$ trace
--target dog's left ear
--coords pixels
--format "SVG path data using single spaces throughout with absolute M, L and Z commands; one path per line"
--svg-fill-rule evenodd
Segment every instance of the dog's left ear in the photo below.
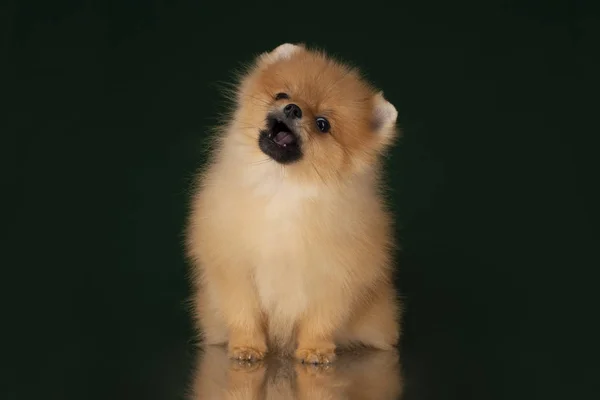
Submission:
M 297 44 L 285 43 L 278 46 L 274 49 L 272 51 L 261 54 L 260 60 L 268 64 L 285 59 L 290 58 L 293 54 L 302 50 L 305 48 L 303 44 Z
M 398 131 L 396 126 L 397 116 L 398 114 L 395 106 L 385 99 L 383 92 L 378 92 L 373 99 L 373 108 L 372 123 L 373 129 L 379 140 L 378 139 L 381 148 L 385 148 L 392 144 L 398 135 Z

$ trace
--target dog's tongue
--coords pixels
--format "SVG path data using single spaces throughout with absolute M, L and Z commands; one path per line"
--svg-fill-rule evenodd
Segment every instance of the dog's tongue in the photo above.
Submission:
M 279 145 L 286 145 L 291 144 L 294 140 L 294 139 L 293 135 L 289 132 L 281 131 L 274 137 L 274 141 Z

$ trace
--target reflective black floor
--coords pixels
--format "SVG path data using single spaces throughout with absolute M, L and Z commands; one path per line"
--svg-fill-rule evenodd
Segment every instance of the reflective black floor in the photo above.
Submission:
M 401 368 L 397 352 L 364 351 L 355 353 L 341 354 L 336 362 L 327 366 L 304 365 L 288 358 L 268 357 L 261 363 L 245 363 L 229 360 L 225 349 L 220 347 L 208 347 L 200 354 L 190 399 L 204 400 L 211 399 L 312 399 L 317 400 L 352 399 L 395 400 L 401 398 L 403 387 Z

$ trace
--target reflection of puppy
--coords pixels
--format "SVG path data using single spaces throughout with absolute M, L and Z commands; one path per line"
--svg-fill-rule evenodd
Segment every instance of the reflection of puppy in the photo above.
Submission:
M 227 356 L 226 350 L 220 347 L 212 346 L 206 346 L 201 353 L 189 400 L 252 399 L 261 399 L 265 397 L 259 396 L 264 379 L 265 369 L 261 362 L 247 363 L 243 361 L 232 361 Z
M 295 351 L 296 358 L 309 363 L 326 363 L 334 360 L 336 346 L 358 344 L 383 349 L 391 349 L 399 339 L 399 306 L 391 281 L 391 218 L 384 206 L 380 192 L 380 156 L 395 139 L 396 108 L 354 71 L 322 54 L 297 45 L 285 44 L 260 57 L 241 82 L 236 93 L 237 105 L 230 119 L 220 131 L 213 160 L 199 181 L 199 189 L 194 197 L 187 233 L 187 250 L 192 261 L 196 288 L 195 311 L 205 344 L 228 344 L 230 357 L 241 359 L 261 359 L 270 347 Z
M 401 397 L 403 386 L 398 355 L 396 351 L 387 351 L 367 350 L 356 353 L 342 353 L 335 364 L 319 365 L 299 364 L 288 358 L 268 357 L 261 362 L 246 362 L 229 359 L 226 348 L 213 346 L 206 346 L 204 353 L 200 355 L 198 367 L 194 380 L 190 400 L 260 399 L 287 400 L 333 400 L 337 399 L 362 400 L 396 400 Z

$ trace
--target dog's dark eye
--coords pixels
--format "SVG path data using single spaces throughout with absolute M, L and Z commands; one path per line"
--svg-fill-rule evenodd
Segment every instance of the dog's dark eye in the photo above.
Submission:
M 285 93 L 277 93 L 275 97 L 275 100 L 288 99 L 289 99 L 289 95 Z
M 330 125 L 327 119 L 323 118 L 324 117 L 320 117 L 316 119 L 316 123 L 319 130 L 324 133 L 328 132 L 330 129 Z

